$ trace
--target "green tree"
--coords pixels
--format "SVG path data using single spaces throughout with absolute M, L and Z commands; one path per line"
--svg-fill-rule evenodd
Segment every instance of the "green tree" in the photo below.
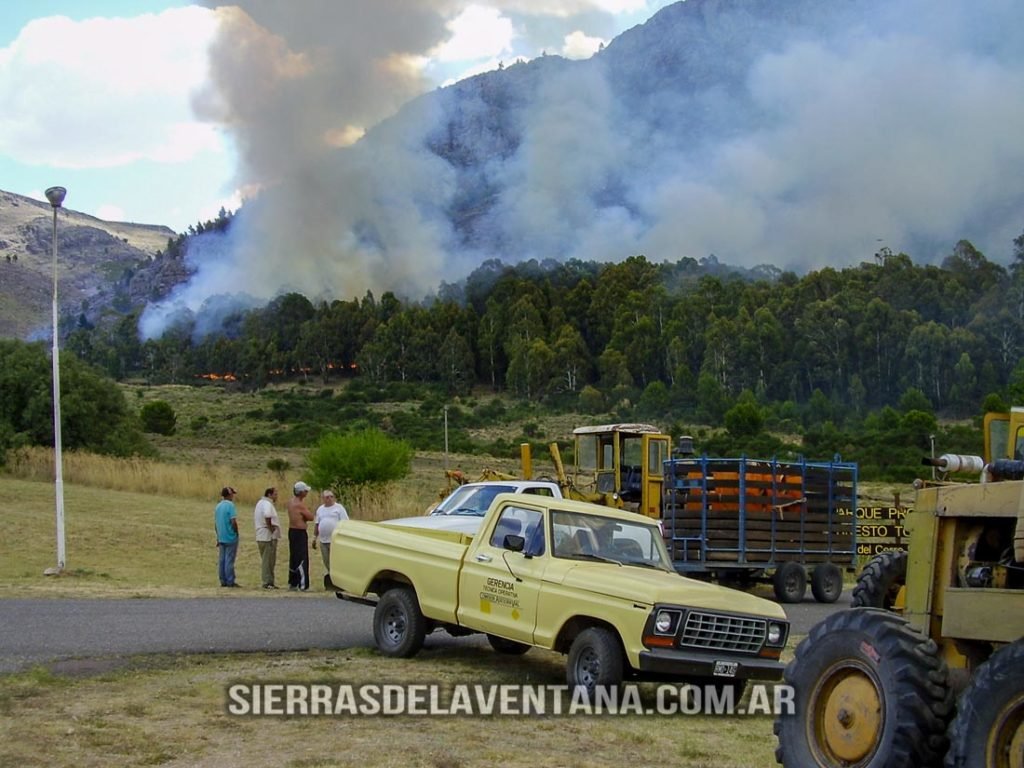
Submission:
M 173 435 L 176 428 L 176 415 L 172 406 L 164 400 L 155 400 L 143 405 L 140 411 L 140 419 L 146 432 L 164 435 Z
M 515 392 L 528 400 L 543 397 L 551 380 L 551 371 L 555 358 L 555 354 L 543 339 L 528 340 L 523 338 L 509 348 L 509 364 L 507 374 L 507 383 Z
M 637 407 L 642 416 L 664 419 L 670 408 L 670 395 L 669 388 L 661 381 L 653 381 L 645 387 L 637 403 Z
M 729 398 L 723 386 L 713 374 L 708 372 L 702 372 L 698 378 L 697 387 L 697 399 L 698 415 L 714 425 L 720 423 L 729 407 Z
M 745 438 L 757 436 L 763 429 L 765 418 L 763 410 L 758 404 L 752 392 L 744 390 L 733 407 L 728 410 L 724 416 L 725 427 L 733 438 Z
M 472 352 L 469 344 L 463 336 L 453 327 L 448 333 L 441 346 L 438 364 L 442 380 L 450 393 L 459 394 L 469 393 L 473 382 L 474 362 Z
M 130 412 L 122 392 L 113 381 L 69 354 L 61 354 L 61 379 L 62 445 L 69 450 L 78 449 L 117 455 L 147 454 L 152 452 Z M 53 445 L 53 409 L 51 361 L 42 345 L 0 339 L 0 432 L 6 445 Z
M 553 348 L 555 358 L 552 375 L 553 386 L 558 391 L 575 393 L 585 384 L 591 368 L 588 351 L 584 339 L 577 329 L 566 323 L 560 327 Z
M 934 409 L 931 403 L 922 391 L 914 387 L 909 387 L 902 395 L 899 402 L 899 410 L 904 413 L 915 410 L 932 413 Z

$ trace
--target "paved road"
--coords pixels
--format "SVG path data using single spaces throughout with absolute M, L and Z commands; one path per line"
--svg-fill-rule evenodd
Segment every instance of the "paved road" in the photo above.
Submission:
M 183 653 L 331 649 L 373 645 L 370 607 L 340 601 L 328 595 L 282 595 L 278 598 L 102 599 L 0 599 L 0 674 L 38 665 L 56 663 L 58 667 L 87 668 L 91 662 L 103 668 L 104 663 L 136 654 L 179 652 Z M 811 626 L 831 612 L 849 607 L 849 593 L 845 593 L 835 605 L 820 605 L 809 598 L 801 604 L 786 607 L 794 635 L 805 635 Z M 431 644 L 480 643 L 480 637 L 452 638 L 445 633 L 436 633 L 427 641 Z

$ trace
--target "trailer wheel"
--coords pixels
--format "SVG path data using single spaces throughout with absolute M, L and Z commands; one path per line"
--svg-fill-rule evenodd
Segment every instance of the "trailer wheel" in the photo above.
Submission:
M 414 590 L 408 587 L 398 587 L 387 591 L 380 599 L 375 609 L 373 619 L 373 630 L 375 642 L 380 652 L 386 656 L 404 658 L 414 656 L 423 646 L 426 633 L 426 620 L 421 611 Z
M 843 592 L 843 573 L 834 563 L 823 563 L 815 567 L 811 575 L 811 588 L 814 598 L 821 603 L 835 603 Z
M 611 631 L 602 627 L 591 627 L 579 633 L 574 640 L 569 651 L 567 665 L 567 682 L 570 688 L 583 687 L 591 698 L 597 686 L 616 687 L 622 682 L 624 673 L 624 656 L 618 637 Z
M 782 603 L 798 603 L 802 601 L 805 595 L 807 586 L 807 574 L 805 568 L 799 563 L 791 561 L 781 563 L 777 568 L 773 576 L 773 586 L 776 599 Z
M 853 591 L 852 600 L 852 607 L 868 607 L 892 610 L 897 601 L 899 593 L 906 581 L 907 563 L 907 553 L 899 551 L 881 553 L 869 560 L 860 573 Z
M 946 768 L 972 768 L 976 766 L 989 766 L 993 768 L 1019 768 L 1024 765 L 1024 638 L 1000 649 L 978 668 L 959 700 L 956 715 L 950 728 L 950 748 L 946 758 Z
M 946 748 L 945 727 L 953 708 L 953 696 L 947 682 L 948 671 L 935 642 L 916 631 L 901 616 L 875 609 L 856 609 L 835 613 L 816 625 L 796 650 L 795 657 L 785 670 L 784 681 L 794 688 L 793 709 L 777 719 L 773 727 L 777 738 L 776 761 L 789 768 L 846 766 L 850 768 L 899 768 L 937 764 Z
M 529 651 L 531 646 L 527 644 L 506 639 L 492 634 L 488 634 L 487 638 L 493 650 L 499 653 L 507 655 L 522 655 Z

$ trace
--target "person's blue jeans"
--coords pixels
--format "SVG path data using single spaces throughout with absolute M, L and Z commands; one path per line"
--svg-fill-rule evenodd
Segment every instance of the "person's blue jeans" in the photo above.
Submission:
M 232 586 L 235 582 L 235 563 L 238 547 L 238 541 L 229 544 L 223 543 L 218 543 L 219 555 L 219 575 L 221 586 Z

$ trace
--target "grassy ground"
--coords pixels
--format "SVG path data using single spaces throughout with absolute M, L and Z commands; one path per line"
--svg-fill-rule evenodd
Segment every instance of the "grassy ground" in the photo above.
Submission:
M 233 766 L 311 768 L 322 766 L 440 767 L 497 766 L 661 766 L 751 768 L 774 765 L 772 723 L 770 717 L 630 716 L 416 717 L 408 716 L 262 718 L 227 714 L 226 687 L 234 682 L 397 683 L 468 683 L 509 682 L 562 684 L 564 659 L 554 653 L 536 652 L 495 665 L 493 653 L 485 649 L 426 652 L 411 660 L 383 660 L 370 650 L 354 649 L 346 652 L 144 658 L 125 668 L 87 677 L 56 676 L 41 669 L 0 678 L 0 765 L 23 766 Z M 644 704 L 654 706 L 654 691 L 644 685 Z

